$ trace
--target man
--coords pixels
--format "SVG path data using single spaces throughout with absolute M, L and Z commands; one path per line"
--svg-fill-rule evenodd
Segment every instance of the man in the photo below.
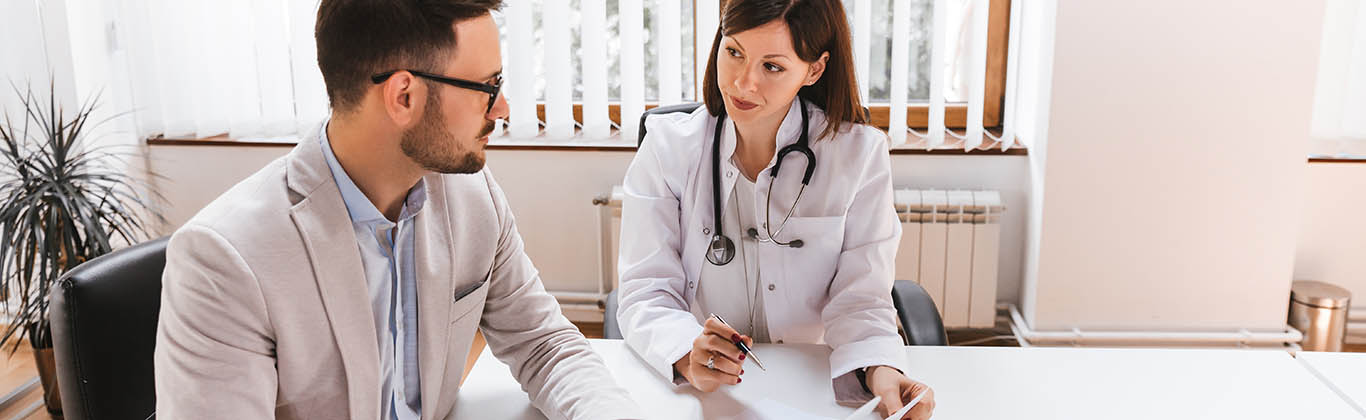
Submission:
M 475 328 L 482 330 L 493 352 L 506 362 L 538 408 L 551 418 L 639 418 L 638 409 L 614 382 L 600 359 L 546 291 L 524 249 L 505 196 L 484 166 L 484 148 L 494 120 L 506 117 L 509 107 L 501 95 L 501 60 L 498 31 L 490 12 L 500 6 L 501 0 L 439 1 L 322 0 L 316 25 L 318 59 L 332 108 L 332 116 L 288 154 L 230 189 L 177 231 L 169 245 L 155 358 L 158 416 L 162 418 L 297 419 L 445 419 L 452 411 Z

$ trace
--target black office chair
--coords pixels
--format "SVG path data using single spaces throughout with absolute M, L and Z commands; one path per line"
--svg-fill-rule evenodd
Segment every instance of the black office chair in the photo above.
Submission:
M 652 108 L 644 112 L 640 117 L 638 129 L 638 147 L 642 144 L 646 134 L 646 120 L 648 116 L 659 115 L 674 113 L 691 113 L 704 104 L 697 102 L 693 102 Z
M 49 310 L 56 367 L 60 385 L 64 418 L 71 420 L 100 419 L 150 419 L 155 411 L 153 359 L 160 303 L 161 282 L 168 238 L 161 238 L 116 251 L 83 263 L 59 279 L 60 290 L 52 295 Z
M 893 287 L 892 296 L 899 320 L 902 325 L 903 339 L 907 345 L 931 345 L 942 346 L 948 344 L 946 333 L 935 303 L 920 285 L 908 280 L 896 280 Z M 605 339 L 623 339 L 616 316 L 618 307 L 616 290 L 608 294 L 604 309 L 605 313 L 603 327 Z M 645 121 L 648 116 L 671 113 L 692 113 L 702 103 L 686 103 L 677 105 L 653 108 L 643 113 L 640 119 L 638 145 L 642 144 L 646 134 Z M 868 111 L 865 107 L 865 116 Z
M 948 345 L 948 341 L 943 323 L 935 303 L 925 290 L 918 284 L 909 280 L 895 280 L 892 292 L 893 303 L 902 329 L 903 339 L 907 345 L 923 345 L 944 346 Z

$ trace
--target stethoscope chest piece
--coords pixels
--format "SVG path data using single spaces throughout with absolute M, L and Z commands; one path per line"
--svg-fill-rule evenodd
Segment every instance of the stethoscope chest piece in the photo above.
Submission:
M 714 265 L 723 265 L 727 264 L 734 258 L 736 251 L 734 243 L 728 237 L 718 234 L 712 236 L 706 255 L 707 260 Z

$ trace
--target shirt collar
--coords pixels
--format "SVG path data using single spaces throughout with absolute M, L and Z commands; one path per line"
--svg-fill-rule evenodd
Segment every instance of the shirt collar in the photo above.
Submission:
M 324 121 L 320 136 L 322 150 L 329 169 L 337 185 L 351 219 L 353 223 L 366 223 L 389 222 L 385 217 L 353 182 L 334 155 L 327 134 L 327 124 L 331 121 Z M 420 179 L 409 191 L 400 214 L 400 220 L 405 220 L 414 216 L 424 207 L 427 197 L 425 179 Z

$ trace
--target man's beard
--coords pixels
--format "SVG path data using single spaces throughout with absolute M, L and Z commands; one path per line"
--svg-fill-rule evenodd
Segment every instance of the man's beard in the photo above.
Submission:
M 405 131 L 402 135 L 400 144 L 402 152 L 423 168 L 434 172 L 446 174 L 466 174 L 479 172 L 484 167 L 485 159 L 482 148 L 474 150 L 465 150 L 460 144 L 445 128 L 444 116 L 440 111 L 440 102 L 436 94 L 429 94 L 423 119 L 415 126 Z M 476 138 L 481 138 L 491 133 L 495 124 L 489 120 Z

